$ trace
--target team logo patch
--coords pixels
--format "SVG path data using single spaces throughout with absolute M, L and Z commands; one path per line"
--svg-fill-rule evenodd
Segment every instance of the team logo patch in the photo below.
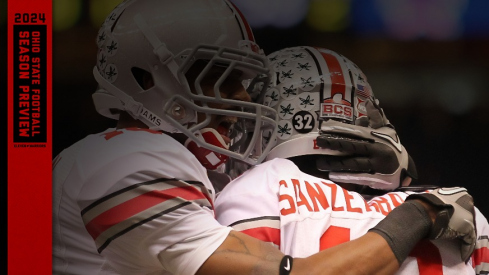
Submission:
M 268 89 L 268 90 L 265 94 L 265 98 L 263 101 L 263 105 L 272 107 L 276 107 L 274 106 L 277 105 L 279 95 L 279 91 L 275 88 L 270 88 L 272 89 Z
M 107 45 L 105 47 L 105 51 L 106 51 L 108 56 L 114 56 L 116 53 L 118 49 L 118 42 L 114 39 L 110 39 L 112 40 L 107 41 Z
M 113 64 L 109 64 L 105 69 L 103 72 L 103 76 L 110 82 L 112 83 L 117 79 L 118 73 L 117 67 Z
M 297 98 L 298 103 L 297 104 L 301 110 L 309 111 L 311 110 L 318 104 L 319 98 L 317 94 L 318 93 L 314 93 L 304 92 L 302 94 L 301 92 Z
M 99 69 L 100 70 L 104 70 L 107 64 L 107 56 L 105 52 L 106 51 L 100 50 L 97 59 L 97 65 Z
M 292 101 L 285 101 L 280 104 L 279 115 L 280 118 L 285 119 L 289 119 L 293 116 L 295 109 L 292 105 Z
M 278 126 L 277 136 L 278 138 L 283 140 L 287 139 L 291 136 L 292 132 L 292 126 L 290 121 L 286 120 L 279 121 L 277 128 Z
M 279 77 L 279 81 L 282 83 L 286 81 L 287 81 L 291 80 L 294 76 L 295 73 L 293 71 L 290 67 L 287 67 L 280 71 Z
M 98 35 L 97 36 L 97 46 L 101 49 L 104 44 L 107 38 L 107 36 L 104 28 L 101 28 L 99 31 Z
M 275 88 L 270 88 L 266 93 L 265 95 L 264 104 L 266 106 L 274 107 L 277 103 L 279 98 L 279 90 Z
M 291 85 L 283 87 L 282 86 L 282 91 L 280 91 L 280 94 L 282 98 L 286 100 L 290 100 L 296 97 L 298 93 L 297 85 L 296 87 L 293 83 Z
M 304 59 L 306 57 L 305 53 L 301 52 L 297 52 L 297 53 L 292 52 L 291 55 L 291 59 L 295 60 L 298 59 Z
M 304 91 L 310 91 L 316 87 L 316 80 L 314 79 L 310 76 L 306 77 L 300 77 L 301 81 L 301 85 L 300 88 Z
M 289 62 L 287 59 L 279 59 L 281 60 L 276 60 L 276 63 L 274 64 L 274 68 L 276 71 L 280 71 L 283 68 L 288 66 Z

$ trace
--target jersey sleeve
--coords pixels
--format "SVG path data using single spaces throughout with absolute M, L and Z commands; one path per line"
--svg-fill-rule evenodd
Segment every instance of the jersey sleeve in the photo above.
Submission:
M 489 225 L 487 220 L 476 207 L 476 217 L 477 237 L 477 241 L 475 250 L 472 256 L 472 264 L 477 274 L 489 274 L 489 238 L 488 240 L 489 232 Z
M 169 137 L 153 136 L 149 133 L 133 133 L 125 132 L 110 137 L 115 143 L 106 142 L 106 148 L 99 148 L 111 157 L 99 154 L 99 159 L 92 160 L 94 153 L 86 155 L 86 159 L 80 158 L 82 165 L 78 165 L 78 170 L 86 176 L 85 183 L 77 198 L 85 228 L 94 241 L 98 252 L 104 256 L 117 271 L 123 274 L 142 274 L 164 272 L 172 274 L 194 274 L 207 258 L 220 246 L 227 236 L 230 229 L 219 224 L 214 217 L 214 191 L 206 175 L 206 171 L 191 154 Z M 129 144 L 137 139 L 138 145 Z M 99 163 L 94 165 L 91 161 Z

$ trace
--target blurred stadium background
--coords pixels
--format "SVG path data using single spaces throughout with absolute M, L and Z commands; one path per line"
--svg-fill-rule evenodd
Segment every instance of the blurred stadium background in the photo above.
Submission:
M 489 217 L 489 203 L 485 200 L 489 193 L 489 181 L 486 173 L 489 169 L 489 110 L 489 1 L 482 0 L 232 0 L 242 11 L 254 30 L 257 43 L 268 53 L 287 46 L 308 45 L 328 48 L 344 55 L 357 64 L 366 74 L 375 94 L 391 122 L 395 125 L 403 143 L 415 160 L 420 178 L 416 183 L 449 186 L 466 186 L 474 196 L 476 203 L 485 215 Z M 115 125 L 113 121 L 106 119 L 96 113 L 90 99 L 97 85 L 91 74 L 96 58 L 95 35 L 105 17 L 120 0 L 53 0 L 54 33 L 53 52 L 53 109 L 53 156 L 69 145 L 90 133 L 94 133 Z M 4 31 L 6 22 L 4 17 L 0 22 Z

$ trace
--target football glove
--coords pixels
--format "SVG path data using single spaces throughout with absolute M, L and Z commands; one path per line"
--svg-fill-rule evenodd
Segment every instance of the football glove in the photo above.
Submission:
M 318 147 L 339 151 L 341 154 L 336 156 L 326 155 L 321 156 L 316 160 L 317 170 L 329 172 L 329 179 L 342 183 L 352 183 L 369 186 L 376 189 L 393 190 L 401 186 L 403 181 L 408 176 L 417 180 L 417 172 L 414 162 L 400 142 L 399 138 L 394 128 L 387 119 L 383 111 L 375 101 L 371 99 L 366 102 L 367 117 L 357 118 L 356 125 L 348 124 L 333 120 L 322 121 L 320 133 L 316 140 Z
M 439 209 L 436 215 L 435 221 L 431 229 L 429 236 L 430 239 L 452 240 L 456 239 L 460 240 L 461 259 L 466 262 L 474 251 L 476 243 L 476 236 L 475 215 L 474 204 L 472 196 L 468 194 L 466 188 L 455 187 L 450 188 L 439 188 L 427 193 L 422 193 L 409 195 L 405 200 L 418 199 L 423 200 Z

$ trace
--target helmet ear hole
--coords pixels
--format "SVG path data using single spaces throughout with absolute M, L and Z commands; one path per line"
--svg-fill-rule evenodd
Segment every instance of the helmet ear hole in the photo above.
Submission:
M 144 90 L 147 90 L 154 86 L 154 81 L 152 76 L 150 72 L 147 71 L 140 68 L 134 67 L 130 69 L 132 73 L 139 86 Z

